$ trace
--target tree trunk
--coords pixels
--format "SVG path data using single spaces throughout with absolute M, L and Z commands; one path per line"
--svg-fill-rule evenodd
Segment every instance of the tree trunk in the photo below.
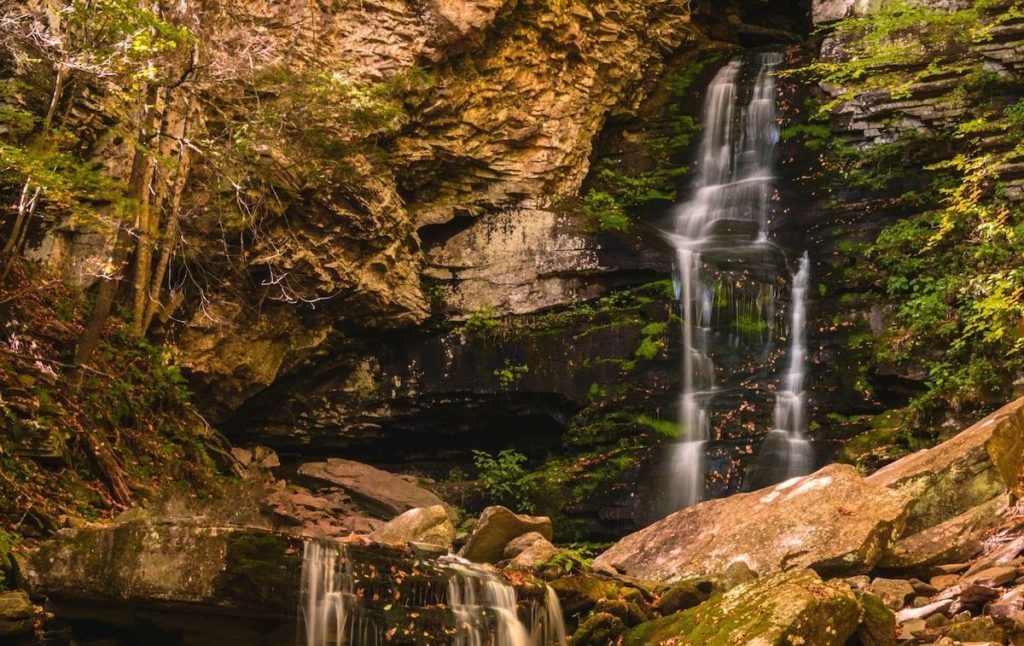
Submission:
M 153 319 L 161 305 L 162 284 L 175 246 L 179 228 L 181 204 L 191 165 L 190 150 L 187 142 L 191 104 L 190 98 L 186 96 L 181 113 L 182 117 L 178 128 L 174 131 L 178 144 L 178 158 L 173 185 L 167 210 L 166 227 L 162 237 L 160 254 L 150 288 L 140 330 L 144 334 L 149 328 Z
M 86 321 L 75 352 L 74 365 L 81 366 L 88 362 L 102 335 L 102 330 L 113 306 L 123 271 L 131 250 L 132 242 L 131 230 L 126 222 L 119 220 L 111 260 L 112 266 L 110 275 L 100 282 L 96 300 L 92 310 Z M 128 190 L 128 194 L 138 200 L 138 211 L 148 207 L 149 195 L 149 186 L 152 176 L 152 168 L 150 156 L 147 152 L 147 147 L 157 125 L 155 105 L 157 86 L 151 86 L 147 91 L 137 148 L 133 160 Z

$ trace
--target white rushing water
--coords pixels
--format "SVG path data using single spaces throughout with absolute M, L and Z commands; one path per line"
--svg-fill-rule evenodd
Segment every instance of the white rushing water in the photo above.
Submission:
M 766 461 L 771 463 L 778 475 L 775 479 L 787 479 L 808 474 L 814 468 L 814 452 L 805 435 L 806 426 L 805 411 L 806 400 L 805 377 L 807 362 L 806 335 L 806 300 L 810 277 L 809 255 L 805 253 L 800 261 L 799 268 L 793 279 L 791 302 L 790 341 L 787 370 L 775 400 L 774 427 L 763 443 L 760 452 Z
M 490 570 L 454 556 L 438 559 L 436 565 L 448 574 L 444 599 L 452 613 L 456 631 L 450 643 L 454 646 L 565 646 L 566 634 L 562 610 L 557 597 L 550 587 L 546 587 L 544 603 L 532 602 L 529 608 L 531 619 L 529 630 L 519 617 L 517 596 L 514 588 Z M 384 636 L 391 627 L 375 623 L 361 605 L 355 586 L 352 557 L 345 544 L 309 541 L 305 545 L 303 558 L 300 635 L 296 642 L 312 646 L 359 646 L 385 643 Z M 424 594 L 419 603 L 436 606 L 440 601 Z M 415 598 L 405 602 L 417 603 Z
M 733 59 L 718 72 L 708 89 L 703 110 L 703 130 L 697 160 L 697 174 L 691 199 L 676 208 L 672 230 L 665 235 L 676 250 L 676 283 L 683 327 L 683 375 L 680 399 L 680 437 L 673 447 L 666 507 L 671 511 L 692 505 L 704 497 L 706 443 L 710 438 L 709 403 L 715 389 L 715 367 L 709 355 L 711 320 L 716 290 L 714 281 L 704 279 L 705 256 L 741 257 L 750 249 L 766 244 L 765 228 L 772 181 L 772 153 L 779 136 L 776 119 L 775 72 L 783 57 L 778 53 L 757 54 L 757 73 L 746 104 L 741 110 L 743 59 Z M 774 303 L 762 303 L 757 314 L 770 319 L 774 314 Z
M 371 638 L 369 627 L 357 619 L 352 563 L 344 546 L 316 541 L 307 541 L 304 546 L 301 586 L 301 614 L 306 646 L 342 646 L 347 644 L 378 643 L 376 631 Z

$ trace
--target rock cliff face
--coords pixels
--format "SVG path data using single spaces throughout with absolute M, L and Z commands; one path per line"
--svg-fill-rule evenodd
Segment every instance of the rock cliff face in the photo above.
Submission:
M 384 462 L 407 460 L 436 468 L 447 459 L 468 460 L 468 450 L 517 446 L 538 463 L 564 433 L 602 437 L 586 450 L 597 454 L 632 436 L 646 448 L 630 447 L 630 478 L 644 480 L 640 466 L 658 461 L 655 422 L 673 419 L 680 357 L 670 300 L 655 282 L 667 278 L 672 264 L 652 225 L 683 188 L 701 89 L 723 57 L 743 46 L 800 41 L 809 15 L 823 25 L 890 7 L 882 2 L 791 2 L 765 17 L 759 2 L 694 3 L 678 0 L 603 3 L 482 0 L 468 3 L 383 1 L 342 8 L 250 3 L 196 13 L 205 73 L 195 81 L 191 135 L 199 151 L 185 193 L 180 236 L 190 251 L 176 257 L 157 335 L 169 345 L 214 419 L 240 441 L 255 439 L 300 452 L 348 451 Z M 792 259 L 807 249 L 813 262 L 810 319 L 812 429 L 825 454 L 866 421 L 852 416 L 883 411 L 920 389 L 923 371 L 869 366 L 861 346 L 887 328 L 887 311 L 869 277 L 851 275 L 848 249 L 907 213 L 853 187 L 840 190 L 849 210 L 829 205 L 831 188 L 813 176 L 818 155 L 805 139 L 785 134 L 778 155 L 785 169 L 773 207 L 770 235 Z M 889 143 L 908 130 L 928 132 L 951 128 L 973 110 L 950 72 L 919 75 L 904 93 L 826 83 L 817 98 L 837 100 L 828 132 L 861 149 Z M 717 493 L 740 487 L 748 454 L 768 424 L 780 352 L 753 359 L 738 351 L 722 359 L 722 382 L 739 393 L 722 404 L 713 453 Z M 947 51 L 945 63 L 963 55 L 989 73 L 1008 78 L 1019 73 L 1019 24 L 1008 20 L 965 51 Z M 37 255 L 74 273 L 105 251 L 88 232 L 54 228 L 38 241 Z M 92 156 L 125 176 L 126 146 L 101 119 L 101 97 L 78 117 Z M 587 198 L 609 193 L 649 219 L 641 225 L 606 227 Z M 786 126 L 806 127 L 808 86 L 785 80 L 780 95 Z M 849 60 L 854 43 L 840 32 L 825 37 L 818 63 Z M 648 283 L 647 291 L 615 304 L 596 305 L 605 295 Z M 1012 199 L 1022 193 L 1015 164 L 1003 168 L 1004 190 Z M 926 57 L 901 62 L 899 68 L 918 73 L 936 61 Z M 787 64 L 799 65 L 808 55 L 793 48 Z M 415 438 L 399 446 L 388 442 L 395 436 Z M 946 11 L 962 5 L 929 3 Z

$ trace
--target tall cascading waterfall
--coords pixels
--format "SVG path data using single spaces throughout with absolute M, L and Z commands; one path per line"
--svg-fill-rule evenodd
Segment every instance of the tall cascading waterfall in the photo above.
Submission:
M 712 318 L 715 311 L 724 311 L 726 315 L 756 317 L 755 326 L 761 338 L 765 329 L 771 338 L 776 314 L 774 276 L 747 282 L 758 283 L 757 296 L 744 304 L 732 299 L 740 275 L 746 281 L 762 259 L 780 252 L 767 240 L 766 225 L 773 178 L 773 151 L 779 137 L 776 115 L 775 77 L 777 68 L 783 61 L 781 52 L 758 53 L 753 61 L 756 71 L 752 85 L 743 85 L 746 61 L 740 56 L 722 67 L 710 84 L 703 109 L 703 130 L 696 163 L 697 171 L 692 198 L 678 206 L 673 215 L 673 227 L 664 234 L 676 251 L 676 283 L 683 329 L 683 377 L 679 408 L 680 437 L 672 448 L 668 490 L 661 510 L 669 512 L 694 504 L 705 497 L 706 445 L 711 438 L 709 407 L 716 394 L 714 362 L 711 357 Z
M 416 607 L 431 608 L 447 608 L 451 615 L 444 622 L 444 642 L 457 646 L 565 646 L 566 634 L 561 606 L 553 590 L 546 586 L 544 598 L 528 602 L 529 629 L 519 616 L 519 602 L 514 588 L 491 571 L 454 556 L 441 557 L 432 563 L 432 577 L 414 585 L 411 594 L 375 599 L 356 584 L 369 585 L 365 571 L 360 575 L 354 568 L 356 558 L 345 544 L 320 541 L 307 541 L 304 548 L 299 632 L 296 643 L 308 646 L 368 646 L 392 642 L 393 630 L 406 630 L 408 625 L 388 626 L 384 612 L 400 602 Z M 390 576 L 386 569 L 371 566 L 369 571 L 384 577 Z

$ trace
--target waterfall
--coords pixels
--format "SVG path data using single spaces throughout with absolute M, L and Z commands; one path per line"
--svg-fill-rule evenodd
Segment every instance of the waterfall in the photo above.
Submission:
M 378 629 L 360 612 L 355 593 L 352 561 L 344 545 L 314 541 L 307 541 L 304 546 L 301 586 L 301 613 L 306 646 L 338 646 L 360 644 L 377 644 L 383 642 Z
M 449 554 L 430 564 L 437 578 L 419 583 L 420 590 L 396 596 L 408 604 L 443 608 L 443 601 L 451 611 L 451 646 L 565 646 L 566 636 L 563 613 L 557 597 L 551 587 L 545 587 L 543 603 L 531 600 L 525 605 L 531 618 L 529 631 L 519 617 L 519 603 L 515 589 L 491 570 Z M 362 585 L 375 585 L 366 576 L 388 577 L 387 572 L 372 565 L 354 574 L 354 558 L 346 544 L 307 540 L 304 548 L 301 589 L 299 638 L 295 641 L 310 646 L 360 646 L 386 643 L 388 631 L 397 627 L 386 625 L 386 617 L 366 599 L 369 595 L 357 589 L 357 581 L 362 579 Z M 389 602 L 376 600 L 382 607 Z
M 806 300 L 810 274 L 809 256 L 806 252 L 801 259 L 792 283 L 790 334 L 787 369 L 776 397 L 774 416 L 774 427 L 760 447 L 758 457 L 760 465 L 757 471 L 753 469 L 749 479 L 757 485 L 768 484 L 811 473 L 814 466 L 814 452 L 804 433 L 806 429 L 805 408 L 806 395 L 804 388 L 807 361 L 806 338 Z
M 693 188 L 693 197 L 679 206 L 673 214 L 673 228 L 664 234 L 676 251 L 675 281 L 682 321 L 683 343 L 683 374 L 679 416 L 680 436 L 672 448 L 668 491 L 664 502 L 669 512 L 694 504 L 704 497 L 706 442 L 711 439 L 708 407 L 715 390 L 715 367 L 709 353 L 713 307 L 716 300 L 716 283 L 703 279 L 708 262 L 721 263 L 743 258 L 748 251 L 767 244 L 765 230 L 772 178 L 772 153 L 780 135 L 776 124 L 775 71 L 784 58 L 775 52 L 756 55 L 757 74 L 747 102 L 738 116 L 741 93 L 740 77 L 745 64 L 740 57 L 729 62 L 716 75 L 709 86 L 703 109 L 703 130 L 697 158 L 698 173 Z M 774 316 L 774 303 L 763 302 L 751 310 L 762 316 Z M 726 310 L 735 309 L 736 303 L 726 303 Z
M 457 633 L 453 642 L 454 646 L 480 646 L 491 643 L 491 635 L 495 646 L 531 646 L 531 638 L 526 628 L 518 617 L 515 589 L 485 569 L 457 557 L 448 557 L 449 566 L 454 572 L 448 583 L 448 603 L 457 618 Z M 492 630 L 488 621 L 489 614 L 495 618 L 496 630 Z

